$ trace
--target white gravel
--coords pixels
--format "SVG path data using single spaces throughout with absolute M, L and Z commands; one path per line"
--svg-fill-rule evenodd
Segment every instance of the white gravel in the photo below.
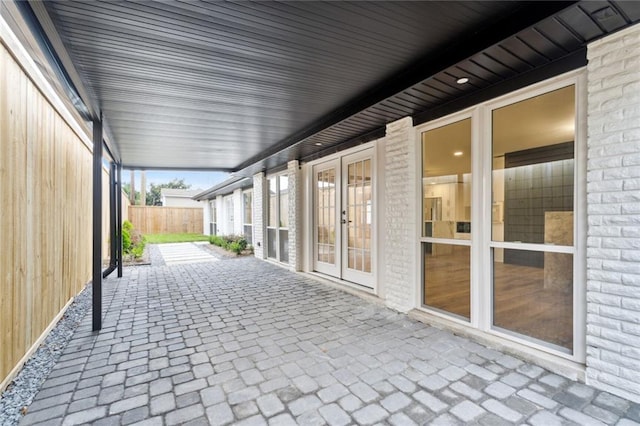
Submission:
M 82 319 L 90 310 L 92 302 L 92 293 L 91 284 L 88 284 L 82 292 L 76 297 L 63 316 L 51 331 L 29 360 L 25 364 L 19 373 L 2 394 L 0 398 L 0 425 L 4 426 L 17 425 L 22 417 L 21 410 L 32 402 L 46 378 L 47 378 Z

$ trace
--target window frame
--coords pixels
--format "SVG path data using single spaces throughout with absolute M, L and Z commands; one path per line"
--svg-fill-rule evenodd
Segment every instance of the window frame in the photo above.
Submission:
M 241 195 L 242 209 L 242 219 L 243 233 L 245 234 L 245 238 L 248 239 L 248 243 L 252 244 L 255 238 L 254 236 L 253 215 L 253 206 L 254 202 L 253 193 L 253 189 L 252 188 L 242 191 Z M 249 211 L 251 214 L 251 221 L 247 222 L 247 212 L 246 197 L 247 193 L 250 197 L 250 202 Z M 247 233 L 246 231 L 247 227 L 251 227 L 250 237 L 247 237 Z
M 289 254 L 286 260 L 282 260 L 281 245 L 281 231 L 287 231 L 287 240 L 286 244 L 289 244 L 289 237 L 288 239 L 289 227 L 281 227 L 281 198 L 280 181 L 282 177 L 288 180 L 288 173 L 286 172 L 275 173 L 267 176 L 265 188 L 266 195 L 265 200 L 266 200 L 265 219 L 265 258 L 269 260 L 278 262 L 282 264 L 289 264 Z M 275 215 L 275 226 L 269 225 L 269 220 L 271 213 L 271 204 L 270 183 L 271 179 L 275 180 L 275 206 L 276 210 Z M 275 230 L 275 245 L 276 257 L 269 256 L 269 230 Z M 288 183 L 287 188 L 287 195 L 290 196 L 289 189 L 290 185 Z M 291 207 L 287 206 L 287 210 Z
M 422 198 L 422 133 L 437 128 L 471 117 L 472 121 L 472 173 L 471 252 L 471 322 L 463 320 L 424 305 L 424 263 L 422 247 L 425 242 L 435 242 L 432 238 L 422 236 L 422 199 L 418 197 L 416 233 L 417 237 L 416 280 L 420 288 L 415 305 L 418 310 L 424 311 L 449 323 L 462 325 L 466 329 L 475 329 L 504 341 L 514 342 L 517 347 L 530 348 L 575 362 L 584 363 L 586 358 L 586 238 L 587 233 L 586 202 L 586 174 L 587 154 L 586 131 L 586 105 L 587 89 L 585 69 L 579 69 L 552 78 L 415 127 L 416 167 L 417 190 L 415 194 Z M 492 241 L 491 229 L 492 221 L 492 138 L 491 129 L 492 111 L 510 105 L 572 85 L 575 87 L 574 179 L 574 243 L 572 247 L 543 244 L 517 243 Z M 568 353 L 548 345 L 493 327 L 493 299 L 492 248 L 512 248 L 560 253 L 572 253 L 573 260 L 573 351 Z M 438 240 L 442 243 L 461 245 L 461 240 Z

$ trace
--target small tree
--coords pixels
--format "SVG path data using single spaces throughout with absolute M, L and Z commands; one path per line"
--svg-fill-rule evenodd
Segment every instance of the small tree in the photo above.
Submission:
M 191 185 L 186 184 L 183 179 L 174 178 L 173 180 L 167 183 L 158 184 L 152 183 L 150 185 L 150 189 L 147 193 L 146 201 L 146 205 L 154 206 L 161 205 L 161 188 L 178 189 L 189 189 Z
M 131 187 L 130 183 L 126 183 L 122 185 L 122 189 L 126 194 L 129 199 L 131 199 Z M 141 195 L 139 191 L 136 191 L 135 196 L 136 203 L 134 204 L 139 205 L 140 203 Z

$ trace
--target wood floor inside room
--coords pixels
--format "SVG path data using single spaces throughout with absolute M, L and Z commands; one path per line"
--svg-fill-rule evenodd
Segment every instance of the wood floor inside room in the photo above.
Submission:
M 494 268 L 493 325 L 497 327 L 557 345 L 571 350 L 573 345 L 573 310 L 571 289 L 561 290 L 544 287 L 544 269 L 496 262 Z M 465 318 L 470 319 L 470 248 L 463 246 L 447 246 L 448 250 L 441 250 L 425 255 L 425 270 L 424 301 L 425 305 Z

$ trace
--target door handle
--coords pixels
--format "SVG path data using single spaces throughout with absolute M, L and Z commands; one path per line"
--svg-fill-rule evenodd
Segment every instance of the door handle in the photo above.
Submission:
M 351 223 L 353 222 L 351 220 L 347 221 L 346 219 L 342 219 L 341 222 L 342 224 Z

